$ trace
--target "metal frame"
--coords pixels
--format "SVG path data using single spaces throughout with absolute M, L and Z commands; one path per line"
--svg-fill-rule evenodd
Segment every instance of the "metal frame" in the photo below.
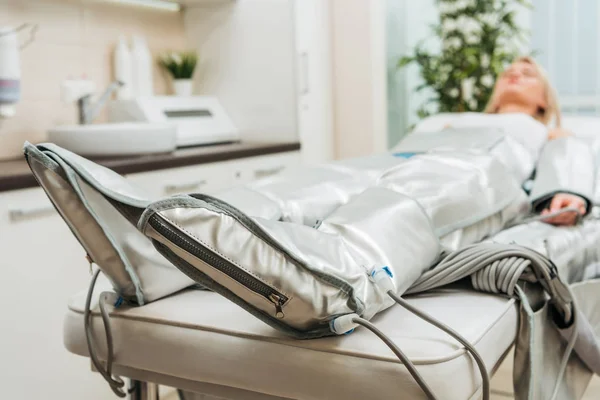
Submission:
M 153 383 L 137 381 L 132 381 L 132 390 L 130 394 L 130 400 L 159 400 L 159 387 L 157 384 Z

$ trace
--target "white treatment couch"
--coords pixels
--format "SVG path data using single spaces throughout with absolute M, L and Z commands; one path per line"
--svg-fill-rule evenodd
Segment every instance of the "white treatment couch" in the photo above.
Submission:
M 302 341 L 291 339 L 276 331 L 226 299 L 212 292 L 190 289 L 141 307 L 118 309 L 111 313 L 112 330 L 115 342 L 115 372 L 135 380 L 174 387 L 219 398 L 242 400 L 259 399 L 424 399 L 423 393 L 398 359 L 374 334 L 362 328 L 346 336 Z M 398 306 L 375 317 L 372 321 L 403 349 L 438 396 L 445 399 L 476 399 L 480 397 L 481 376 L 473 360 L 455 340 Z M 515 300 L 476 292 L 458 284 L 408 298 L 415 306 L 456 330 L 474 345 L 482 356 L 491 375 L 497 368 L 512 345 L 517 331 L 518 315 Z M 85 297 L 84 293 L 72 298 L 65 321 L 65 344 L 68 350 L 76 354 L 87 356 L 83 317 Z M 95 314 L 93 322 L 94 334 L 104 355 L 103 327 L 99 314 Z

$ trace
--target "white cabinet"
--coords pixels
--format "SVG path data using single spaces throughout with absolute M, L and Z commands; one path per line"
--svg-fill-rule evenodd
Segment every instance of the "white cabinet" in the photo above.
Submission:
M 188 46 L 196 48 L 203 59 L 203 70 L 201 81 L 195 83 L 199 93 L 212 95 L 217 97 L 245 139 L 257 140 L 300 141 L 302 145 L 301 153 L 305 162 L 312 163 L 330 161 L 334 156 L 332 91 L 331 34 L 330 0 L 245 0 L 212 4 L 201 7 L 191 7 L 185 10 L 184 21 Z M 195 3 L 203 0 L 190 0 Z
M 88 264 L 84 252 L 64 222 L 54 209 L 41 188 L 0 193 L 0 264 L 2 288 L 0 298 L 3 310 L 0 334 L 0 368 L 3 399 L 77 399 L 104 400 L 113 398 L 112 393 L 99 376 L 91 372 L 89 360 L 69 353 L 63 348 L 63 318 L 68 298 L 88 285 L 90 277 Z

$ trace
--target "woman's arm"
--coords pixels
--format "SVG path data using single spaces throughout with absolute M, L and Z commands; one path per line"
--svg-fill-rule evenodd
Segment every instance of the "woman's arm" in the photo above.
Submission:
M 544 147 L 538 160 L 536 171 L 536 175 L 530 195 L 533 211 L 542 214 L 552 213 L 568 207 L 572 207 L 580 211 L 582 215 L 588 212 L 592 205 L 596 169 L 594 155 L 588 144 L 583 141 L 573 137 L 563 137 L 548 142 Z M 577 214 L 573 212 L 561 214 L 547 220 L 551 223 L 562 225 L 573 224 L 576 220 Z
M 546 215 L 557 212 L 566 208 L 571 208 L 578 211 L 565 212 L 544 220 L 546 222 L 555 225 L 570 226 L 575 224 L 579 216 L 583 216 L 587 213 L 586 200 L 579 196 L 567 193 L 557 193 L 552 199 L 548 208 L 542 210 L 541 215 Z

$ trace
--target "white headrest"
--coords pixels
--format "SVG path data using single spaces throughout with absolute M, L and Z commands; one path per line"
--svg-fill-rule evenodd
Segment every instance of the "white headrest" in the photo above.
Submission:
M 571 115 L 564 115 L 562 118 L 562 127 L 568 130 L 572 131 L 575 136 L 585 138 L 600 138 L 600 117 L 583 116 Z

